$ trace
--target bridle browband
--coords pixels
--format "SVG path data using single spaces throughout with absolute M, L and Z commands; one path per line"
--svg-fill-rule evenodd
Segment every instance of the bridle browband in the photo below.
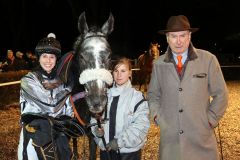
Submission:
M 102 37 L 106 39 L 107 39 L 107 36 L 103 35 L 92 35 L 84 37 L 84 40 L 83 38 L 82 42 L 89 38 L 96 37 Z

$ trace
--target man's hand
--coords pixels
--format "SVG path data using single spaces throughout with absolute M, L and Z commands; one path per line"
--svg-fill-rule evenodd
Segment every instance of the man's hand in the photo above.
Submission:
M 117 151 L 119 147 L 118 146 L 117 139 L 114 139 L 110 141 L 106 146 L 107 150 L 113 150 Z

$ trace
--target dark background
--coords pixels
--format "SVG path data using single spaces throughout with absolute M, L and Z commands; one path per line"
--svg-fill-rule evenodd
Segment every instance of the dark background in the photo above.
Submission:
M 192 40 L 195 47 L 208 50 L 220 57 L 223 55 L 231 55 L 234 62 L 240 55 L 239 45 L 240 39 L 240 29 L 238 5 L 234 1 L 204 0 L 179 1 L 163 0 L 141 0 L 136 1 L 130 0 L 121 0 L 117 1 L 112 0 L 21 0 L 0 0 L 0 17 L 1 21 L 0 28 L 0 40 L 1 38 L 0 48 L 1 58 L 5 57 L 7 49 L 11 49 L 15 51 L 19 50 L 24 52 L 28 50 L 34 51 L 35 46 L 40 39 L 46 36 L 50 32 L 55 33 L 62 46 L 63 53 L 72 50 L 72 45 L 79 34 L 77 28 L 77 23 L 79 15 L 86 10 L 86 17 L 89 25 L 97 25 L 101 26 L 107 19 L 111 11 L 115 19 L 115 27 L 113 33 L 108 38 L 114 54 L 119 54 L 127 56 L 131 58 L 135 58 L 148 48 L 150 42 L 158 42 L 161 46 L 161 50 L 165 51 L 167 45 L 165 37 L 157 34 L 157 31 L 165 28 L 169 16 L 181 14 L 186 15 L 189 19 L 192 27 L 197 27 L 201 29 L 192 35 Z

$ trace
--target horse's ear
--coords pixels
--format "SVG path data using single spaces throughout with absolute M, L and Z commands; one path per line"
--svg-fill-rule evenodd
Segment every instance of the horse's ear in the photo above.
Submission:
M 80 16 L 79 15 L 78 24 L 78 29 L 80 33 L 80 34 L 84 34 L 87 33 L 89 28 L 88 27 L 86 20 L 85 12 L 82 12 Z
M 108 36 L 113 30 L 114 28 L 114 18 L 111 12 L 108 19 L 108 20 L 104 23 L 101 29 L 104 34 Z

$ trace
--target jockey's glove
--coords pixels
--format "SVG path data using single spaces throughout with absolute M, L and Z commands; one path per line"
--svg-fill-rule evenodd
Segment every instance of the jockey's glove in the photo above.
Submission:
M 95 127 L 94 132 L 95 136 L 100 138 L 104 136 L 104 129 L 103 128 Z
M 114 138 L 114 139 L 109 142 L 106 146 L 107 150 L 113 150 L 117 151 L 119 149 L 117 141 L 118 140 Z

